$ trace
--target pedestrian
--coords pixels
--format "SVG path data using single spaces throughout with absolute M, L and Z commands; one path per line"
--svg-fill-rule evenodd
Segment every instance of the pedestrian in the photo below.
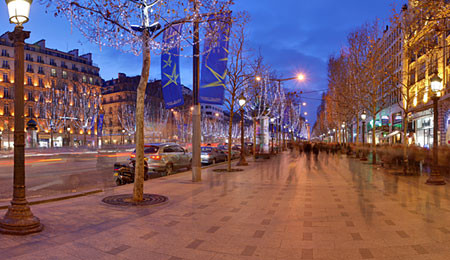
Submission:
M 314 145 L 312 149 L 314 156 L 314 157 L 316 161 L 318 160 L 319 150 L 319 144 L 317 143 L 315 144 Z

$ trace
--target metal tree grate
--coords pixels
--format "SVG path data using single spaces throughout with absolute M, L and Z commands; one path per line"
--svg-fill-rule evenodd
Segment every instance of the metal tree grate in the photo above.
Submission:
M 101 201 L 107 204 L 118 206 L 147 206 L 158 205 L 166 203 L 168 201 L 168 197 L 160 195 L 154 194 L 144 194 L 143 197 L 143 201 L 139 202 L 137 202 L 133 201 L 133 195 L 131 194 L 124 194 L 120 195 L 115 195 L 106 197 Z

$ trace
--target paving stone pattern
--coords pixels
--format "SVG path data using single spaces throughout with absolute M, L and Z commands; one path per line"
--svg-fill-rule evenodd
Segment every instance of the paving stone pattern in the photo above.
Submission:
M 191 173 L 187 172 L 151 180 L 145 182 L 145 192 L 169 196 L 169 202 L 161 206 L 145 207 L 120 207 L 103 204 L 100 199 L 111 195 L 132 193 L 132 185 L 121 186 L 96 195 L 32 206 L 32 210 L 46 227 L 42 233 L 21 237 L 0 235 L 0 259 L 155 259 L 172 260 L 191 259 L 195 260 L 244 259 L 260 260 L 321 259 L 382 259 L 386 260 L 403 259 L 450 259 L 450 184 L 445 186 L 429 186 L 424 184 L 426 176 L 401 177 L 390 175 L 365 163 L 339 155 L 320 155 L 318 161 L 285 153 L 269 160 L 253 161 L 242 172 L 226 173 L 213 172 L 214 167 L 203 171 L 203 181 L 199 183 L 190 183 Z

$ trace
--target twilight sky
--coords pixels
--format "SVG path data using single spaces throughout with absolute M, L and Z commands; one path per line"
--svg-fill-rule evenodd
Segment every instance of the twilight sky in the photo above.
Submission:
M 252 18 L 248 28 L 251 48 L 255 50 L 261 50 L 266 62 L 283 77 L 291 77 L 300 72 L 304 73 L 307 79 L 304 83 L 288 82 L 285 86 L 291 89 L 298 89 L 310 94 L 303 94 L 304 101 L 308 103 L 306 109 L 309 121 L 314 123 L 317 106 L 322 92 L 318 91 L 327 89 L 327 59 L 345 45 L 347 34 L 356 27 L 368 21 L 379 18 L 385 21 L 392 12 L 393 2 L 398 9 L 406 0 L 312 0 L 308 1 L 296 0 L 235 0 L 234 11 L 247 10 Z M 99 65 L 101 77 L 106 80 L 116 78 L 119 72 L 123 72 L 130 76 L 139 75 L 141 66 L 141 57 L 137 57 L 130 53 L 123 53 L 111 48 L 104 48 L 100 50 L 98 46 L 91 44 L 74 28 L 62 17 L 55 18 L 51 13 L 46 13 L 44 6 L 39 5 L 39 1 L 34 1 L 31 8 L 30 21 L 24 25 L 25 30 L 31 30 L 31 37 L 27 42 L 34 42 L 45 38 L 47 47 L 64 51 L 78 48 L 81 54 L 91 52 L 95 63 Z M 191 59 L 182 58 L 181 71 L 182 84 L 192 87 L 192 66 Z M 160 58 L 153 55 L 149 79 L 160 79 Z M 4 32 L 13 30 L 13 26 L 8 23 L 7 5 L 3 2 L 0 24 Z

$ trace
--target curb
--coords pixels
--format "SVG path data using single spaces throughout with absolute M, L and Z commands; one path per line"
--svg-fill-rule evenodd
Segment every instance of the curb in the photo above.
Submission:
M 32 200 L 28 201 L 28 205 L 34 205 L 47 203 L 65 200 L 75 198 L 86 196 L 98 193 L 104 192 L 104 190 L 102 189 L 94 189 L 96 190 L 92 190 L 83 192 L 79 192 L 66 195 L 51 197 L 49 198 Z M 228 162 L 226 161 L 224 162 L 204 166 L 200 168 L 204 169 L 210 168 L 214 167 L 224 165 Z M 10 204 L 9 202 L 6 204 L 0 205 L 0 210 L 7 209 L 9 209 L 8 208 Z M 237 160 L 239 159 L 233 159 L 232 162 Z M 181 173 L 183 172 L 178 172 Z M 111 187 L 114 188 L 116 187 Z
M 97 190 L 92 190 L 83 192 L 79 192 L 68 195 L 59 196 L 53 197 L 48 198 L 39 200 L 33 200 L 28 202 L 29 205 L 33 205 L 42 204 L 46 203 L 59 201 L 64 200 L 81 197 L 90 195 L 98 193 L 105 191 L 101 189 L 95 189 Z M 9 203 L 6 205 L 0 205 L 0 210 L 5 209 L 7 209 L 9 207 Z

